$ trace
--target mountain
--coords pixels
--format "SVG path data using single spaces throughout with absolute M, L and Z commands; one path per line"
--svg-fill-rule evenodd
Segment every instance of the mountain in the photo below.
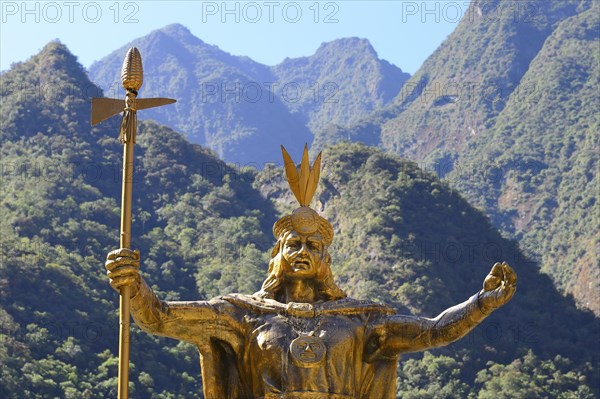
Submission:
M 367 117 L 349 129 L 340 129 L 337 135 L 330 131 L 326 143 L 337 142 L 360 131 L 367 135 L 376 135 L 382 146 L 391 152 L 429 163 L 444 159 L 452 168 L 453 162 L 472 138 L 483 135 L 493 123 L 495 118 L 504 108 L 509 97 L 517 88 L 522 77 L 548 37 L 560 22 L 589 6 L 590 2 L 583 0 L 571 0 L 547 3 L 541 0 L 531 1 L 524 5 L 507 0 L 489 0 L 472 3 L 457 27 L 406 83 L 391 104 L 375 112 L 373 117 Z M 523 96 L 527 91 L 521 86 Z
M 178 100 L 175 112 L 159 109 L 147 111 L 146 116 L 184 132 L 190 141 L 208 146 L 226 161 L 262 168 L 266 162 L 279 162 L 272 157 L 281 144 L 292 147 L 312 142 L 314 132 L 332 123 L 346 125 L 391 100 L 407 77 L 400 69 L 380 59 L 367 41 L 358 39 L 343 39 L 322 45 L 314 56 L 295 59 L 287 59 L 279 65 L 270 67 L 257 63 L 246 57 L 233 56 L 195 37 L 182 25 L 172 24 L 127 44 L 90 66 L 90 77 L 111 96 L 121 96 L 119 72 L 123 57 L 129 47 L 137 46 L 142 54 L 147 79 L 142 89 L 142 96 L 169 96 Z M 336 62 L 342 56 L 345 62 Z
M 288 107 L 294 112 L 302 115 L 308 119 L 308 126 L 312 132 L 318 132 L 332 125 L 351 126 L 367 115 L 391 102 L 410 75 L 384 60 L 380 59 L 368 40 L 354 37 L 334 41 L 322 44 L 312 56 L 285 60 L 273 68 L 274 73 L 284 87 L 300 87 L 302 92 L 313 94 L 300 97 L 299 101 L 287 102 Z
M 600 314 L 600 281 L 598 203 L 598 182 L 593 171 L 598 169 L 598 30 L 598 2 L 573 0 L 557 2 L 534 1 L 525 3 L 506 1 L 473 2 L 456 29 L 405 84 L 393 102 L 351 127 L 330 127 L 315 136 L 313 150 L 341 141 L 357 141 L 380 146 L 393 153 L 412 159 L 446 179 L 472 203 L 482 209 L 506 236 L 517 240 L 529 256 L 535 257 L 564 293 L 574 295 L 579 305 Z
M 547 38 L 560 21 L 576 13 L 579 0 L 556 1 L 548 3 L 541 0 L 532 1 L 524 5 L 508 0 L 473 1 L 456 28 L 406 83 L 391 103 L 367 116 L 350 128 L 331 128 L 318 134 L 314 141 L 319 147 L 344 140 L 358 141 L 381 146 L 390 152 L 416 160 L 426 166 L 437 167 L 441 176 L 450 171 L 463 150 L 474 137 L 483 136 L 505 106 L 510 94 L 515 91 L 521 78 Z
M 235 57 L 201 41 L 180 25 L 170 25 L 123 46 L 89 68 L 92 80 L 113 96 L 121 97 L 120 70 L 124 55 L 129 47 L 138 47 L 142 55 L 146 79 L 141 91 L 141 97 L 169 97 L 177 99 L 176 111 L 159 109 L 149 110 L 144 117 L 153 119 L 182 131 L 188 132 L 187 137 L 193 142 L 207 145 L 225 160 L 238 163 L 242 166 L 262 167 L 263 163 L 275 161 L 271 156 L 280 144 L 297 146 L 312 141 L 312 136 L 301 120 L 290 114 L 279 97 L 272 96 L 263 82 L 275 81 L 269 69 L 245 57 Z
M 343 144 L 327 149 L 315 207 L 334 224 L 336 238 L 331 250 L 338 283 L 353 296 L 387 302 L 402 313 L 432 316 L 476 292 L 495 260 L 507 260 L 519 274 L 519 288 L 514 299 L 463 340 L 448 347 L 402 359 L 398 396 L 494 397 L 504 385 L 507 393 L 522 392 L 522 397 L 566 397 L 593 398 L 598 396 L 598 318 L 575 307 L 573 301 L 560 295 L 549 278 L 512 243 L 493 230 L 488 220 L 448 185 L 411 162 L 366 146 Z M 117 295 L 108 286 L 103 266 L 104 255 L 118 244 L 121 148 L 117 141 L 118 118 L 89 127 L 90 96 L 103 93 L 86 78 L 82 67 L 64 45 L 53 41 L 35 56 L 1 74 L 2 92 L 0 151 L 4 171 L 0 187 L 0 232 L 2 239 L 0 270 L 1 365 L 0 394 L 4 398 L 114 397 L 116 393 L 117 351 Z M 280 169 L 270 165 L 262 171 L 240 170 L 215 157 L 213 152 L 154 122 L 141 122 L 135 153 L 133 246 L 141 250 L 143 275 L 161 298 L 172 300 L 206 299 L 225 292 L 255 292 L 263 281 L 273 240 L 270 229 L 278 215 L 294 206 Z M 197 350 L 189 345 L 149 335 L 134 327 L 132 331 L 131 395 L 138 397 L 201 398 L 201 389 Z M 34 102 L 29 94 L 37 91 L 45 94 Z
M 480 2 L 472 2 L 464 17 L 453 32 L 424 63 L 393 101 L 403 109 L 400 113 L 382 126 L 381 139 L 384 147 L 396 153 L 420 160 L 426 160 L 440 153 L 447 157 L 459 154 L 472 139 L 485 134 L 486 129 L 493 124 L 495 117 L 503 110 L 510 95 L 519 88 L 519 83 L 546 40 L 561 21 L 577 13 L 580 1 L 551 1 L 535 0 L 524 5 L 511 1 L 492 0 Z
M 598 43 L 600 27 L 600 7 L 595 7 L 568 18 L 559 24 L 531 63 L 518 86 L 530 88 L 528 93 L 517 93 L 510 96 L 504 109 L 484 138 L 475 138 L 463 153 L 455 171 L 448 176 L 471 202 L 485 210 L 499 226 L 519 238 L 524 248 L 540 260 L 544 271 L 551 275 L 562 290 L 575 296 L 580 304 L 600 315 L 600 234 L 598 217 L 600 213 L 598 198 L 600 183 L 598 179 L 600 145 L 598 133 L 600 129 L 600 96 L 598 91 L 600 74 L 600 47 Z M 504 173 L 496 178 L 475 174 L 466 180 L 461 173 L 469 165 L 488 165 Z

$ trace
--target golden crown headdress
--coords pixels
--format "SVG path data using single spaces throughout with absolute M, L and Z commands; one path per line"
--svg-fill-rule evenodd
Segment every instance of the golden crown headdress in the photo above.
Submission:
M 287 180 L 291 190 L 301 206 L 293 211 L 291 215 L 287 215 L 278 220 L 274 225 L 273 230 L 275 238 L 280 239 L 283 234 L 290 231 L 294 231 L 300 234 L 312 234 L 318 231 L 323 237 L 325 245 L 329 246 L 332 242 L 334 233 L 331 224 L 325 219 L 318 215 L 318 213 L 309 207 L 309 205 L 316 191 L 320 177 L 321 153 L 319 153 L 311 168 L 309 161 L 308 148 L 305 144 L 302 160 L 299 168 L 297 168 L 291 157 L 283 146 L 281 146 Z

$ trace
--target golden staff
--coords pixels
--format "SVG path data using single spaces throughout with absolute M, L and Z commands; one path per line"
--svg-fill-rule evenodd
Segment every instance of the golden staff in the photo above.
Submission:
M 130 48 L 125 56 L 121 76 L 122 84 L 126 91 L 125 101 L 107 98 L 92 98 L 92 107 L 91 124 L 94 125 L 106 119 L 123 111 L 119 140 L 124 144 L 123 158 L 122 197 L 120 235 L 120 248 L 130 248 L 131 240 L 131 220 L 133 169 L 133 149 L 135 142 L 137 127 L 137 110 L 155 107 L 173 103 L 177 100 L 162 98 L 137 99 L 137 94 L 143 82 L 143 70 L 141 56 L 137 48 Z M 129 368 L 130 304 L 130 286 L 123 286 L 120 291 L 120 323 L 119 346 L 118 393 L 118 399 L 128 399 Z

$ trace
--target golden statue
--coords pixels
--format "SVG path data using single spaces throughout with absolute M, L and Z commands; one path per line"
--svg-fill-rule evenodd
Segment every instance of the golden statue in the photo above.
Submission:
M 464 302 L 448 309 L 435 318 L 398 315 L 390 307 L 370 301 L 349 298 L 335 283 L 330 267 L 331 260 L 328 250 L 334 235 L 332 225 L 308 206 L 315 192 L 319 178 L 320 153 L 311 169 L 306 147 L 299 170 L 282 146 L 287 180 L 301 207 L 275 222 L 273 232 L 277 241 L 271 253 L 267 277 L 260 291 L 252 295 L 230 294 L 207 301 L 173 302 L 159 300 L 139 274 L 139 253 L 125 248 L 111 252 L 106 263 L 110 285 L 119 292 L 124 285 L 131 288 L 131 310 L 136 323 L 147 332 L 190 342 L 199 348 L 205 399 L 391 399 L 396 397 L 396 369 L 400 354 L 446 345 L 464 336 L 494 310 L 509 301 L 516 289 L 516 273 L 505 263 L 496 263 L 483 283 L 483 289 Z

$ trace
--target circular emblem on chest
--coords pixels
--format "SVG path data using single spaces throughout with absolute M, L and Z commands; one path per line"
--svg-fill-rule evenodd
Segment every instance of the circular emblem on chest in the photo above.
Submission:
M 296 366 L 303 367 L 317 367 L 324 361 L 326 352 L 325 344 L 321 338 L 312 336 L 300 336 L 292 341 L 290 345 L 290 352 L 292 361 Z

